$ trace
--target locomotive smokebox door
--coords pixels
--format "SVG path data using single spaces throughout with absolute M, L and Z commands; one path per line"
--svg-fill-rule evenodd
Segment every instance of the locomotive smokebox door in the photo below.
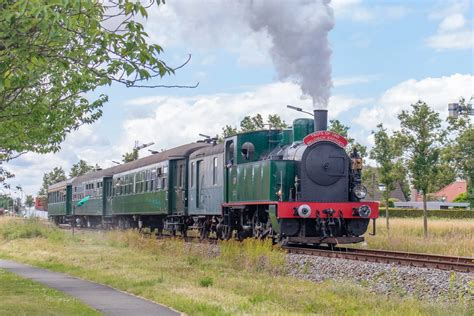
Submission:
M 318 142 L 307 148 L 303 154 L 301 166 L 301 179 L 302 187 L 301 192 L 303 201 L 324 202 L 343 202 L 348 201 L 349 197 L 348 191 L 349 183 L 349 160 L 344 149 L 333 143 L 329 142 Z

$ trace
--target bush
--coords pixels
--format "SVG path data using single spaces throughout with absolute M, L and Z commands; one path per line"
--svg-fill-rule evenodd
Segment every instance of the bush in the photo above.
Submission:
M 474 211 L 468 210 L 428 210 L 428 217 L 450 218 L 453 219 L 463 219 L 465 218 L 474 219 Z M 393 208 L 389 208 L 389 213 L 390 217 L 410 218 L 419 217 L 423 217 L 423 209 L 411 209 Z M 385 209 L 379 209 L 380 216 L 385 216 Z
M 453 202 L 468 202 L 468 199 L 467 192 L 463 192 L 465 193 L 462 193 L 457 196 L 453 199 Z

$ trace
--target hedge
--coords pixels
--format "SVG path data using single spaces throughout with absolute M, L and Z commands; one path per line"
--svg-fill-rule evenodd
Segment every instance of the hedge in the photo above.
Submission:
M 466 218 L 470 219 L 474 219 L 474 210 L 467 210 L 451 209 L 446 210 L 428 210 L 428 217 L 450 218 L 455 219 Z M 423 209 L 413 209 L 393 208 L 389 208 L 389 216 L 392 217 L 410 218 L 415 217 L 423 217 Z M 380 208 L 380 216 L 385 217 L 385 208 Z

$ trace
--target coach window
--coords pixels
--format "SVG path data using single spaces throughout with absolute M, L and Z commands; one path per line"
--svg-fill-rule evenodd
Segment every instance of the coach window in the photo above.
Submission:
M 216 185 L 217 183 L 217 176 L 218 172 L 217 169 L 218 165 L 218 161 L 217 157 L 214 157 L 213 160 L 213 185 Z
M 225 163 L 228 168 L 232 166 L 234 163 L 234 142 L 232 141 L 228 141 L 226 144 L 226 151 Z
M 255 150 L 254 145 L 250 142 L 245 142 L 242 146 L 241 151 L 242 157 L 246 160 L 253 160 L 254 152 Z
M 179 172 L 178 174 L 179 178 L 178 182 L 178 186 L 181 187 L 183 186 L 183 165 L 180 165 L 179 168 Z
M 191 187 L 194 187 L 195 170 L 195 162 L 192 162 L 191 165 L 191 171 L 190 169 L 191 177 Z

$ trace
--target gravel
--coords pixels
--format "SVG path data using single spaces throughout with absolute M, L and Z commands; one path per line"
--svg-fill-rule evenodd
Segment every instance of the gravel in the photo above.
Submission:
M 462 273 L 433 269 L 380 263 L 362 262 L 353 260 L 339 259 L 297 254 L 288 254 L 287 261 L 289 275 L 317 282 L 328 280 L 344 281 L 349 280 L 368 288 L 375 293 L 382 293 L 387 295 L 396 294 L 403 296 L 412 296 L 419 299 L 431 301 L 458 302 L 467 302 L 472 301 L 474 293 L 474 278 L 472 273 Z

